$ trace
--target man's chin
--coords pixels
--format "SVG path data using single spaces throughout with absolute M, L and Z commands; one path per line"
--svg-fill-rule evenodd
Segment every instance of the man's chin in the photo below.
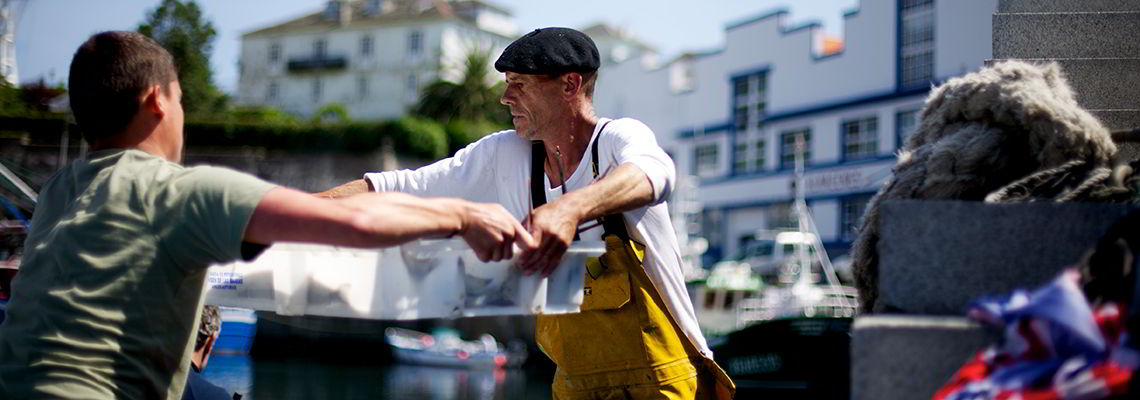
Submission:
M 529 128 L 524 126 L 520 127 L 516 125 L 515 128 L 516 134 L 520 137 L 527 139 L 533 139 L 533 132 Z

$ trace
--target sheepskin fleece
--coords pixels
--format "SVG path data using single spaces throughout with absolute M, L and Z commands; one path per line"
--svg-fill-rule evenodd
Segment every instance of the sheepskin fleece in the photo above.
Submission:
M 1079 107 L 1061 70 L 1056 64 L 1034 65 L 1018 61 L 1006 61 L 948 81 L 932 91 L 921 114 L 919 125 L 901 149 L 892 176 L 871 201 L 853 248 L 853 268 L 863 311 L 882 311 L 884 305 L 878 301 L 878 273 L 879 207 L 884 201 L 898 199 L 985 200 L 988 195 L 1024 178 L 1046 171 L 1063 170 L 1081 172 L 1110 170 L 1116 149 L 1107 130 L 1091 114 Z M 989 201 L 1004 201 L 1007 188 Z

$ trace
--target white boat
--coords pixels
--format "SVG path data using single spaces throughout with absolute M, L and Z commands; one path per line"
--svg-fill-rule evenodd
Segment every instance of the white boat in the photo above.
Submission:
M 857 313 L 857 290 L 841 283 L 821 241 L 804 199 L 803 164 L 801 155 L 797 151 L 796 166 L 796 190 L 792 213 L 797 228 L 783 231 L 757 231 L 754 240 L 745 245 L 739 261 L 723 261 L 715 265 L 706 280 L 697 284 L 693 294 L 699 324 L 704 332 L 713 337 L 736 331 L 755 323 L 782 318 L 813 318 L 824 317 L 851 318 Z M 802 138 L 798 138 L 797 146 L 802 146 Z
M 527 354 L 524 344 L 516 342 L 509 347 L 501 345 L 490 334 L 482 334 L 478 340 L 466 341 L 460 338 L 458 332 L 448 329 L 440 329 L 432 334 L 428 334 L 412 330 L 392 327 L 385 330 L 385 337 L 396 360 L 403 363 L 460 368 L 511 368 L 520 366 L 526 360 Z

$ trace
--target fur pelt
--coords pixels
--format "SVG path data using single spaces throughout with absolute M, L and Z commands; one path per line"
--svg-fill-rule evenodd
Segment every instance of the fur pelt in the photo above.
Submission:
M 1053 201 L 1088 199 L 1103 195 L 1106 187 L 1120 187 L 1112 172 L 1116 148 L 1108 132 L 1097 119 L 1079 106 L 1060 68 L 1055 64 L 1036 65 L 1009 60 L 951 80 L 932 90 L 921 113 L 919 125 L 901 149 L 891 178 L 871 200 L 853 248 L 853 269 L 864 313 L 882 311 L 884 306 L 878 299 L 878 274 L 879 208 L 884 201 L 899 199 L 948 199 L 998 202 L 1031 201 L 1047 198 Z

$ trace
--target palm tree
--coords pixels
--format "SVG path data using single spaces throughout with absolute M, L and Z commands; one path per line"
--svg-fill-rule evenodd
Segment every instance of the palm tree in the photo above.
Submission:
M 413 114 L 436 120 L 446 125 L 454 121 L 466 121 L 476 123 L 492 123 L 496 125 L 505 126 L 510 123 L 509 111 L 498 102 L 504 88 L 502 82 L 492 85 L 488 83 L 490 55 L 487 51 L 473 51 L 467 55 L 463 74 L 459 83 L 440 79 L 430 84 L 423 90 L 419 101 L 412 111 Z

